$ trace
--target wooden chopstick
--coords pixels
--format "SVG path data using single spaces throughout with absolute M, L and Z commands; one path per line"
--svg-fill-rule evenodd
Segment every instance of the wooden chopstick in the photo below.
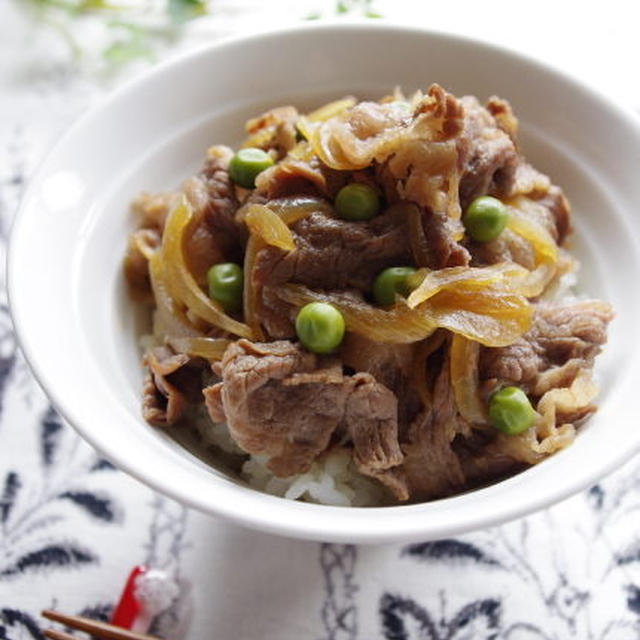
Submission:
M 72 636 L 72 635 L 65 632 L 60 631 L 52 629 L 45 629 L 43 633 L 45 637 L 51 640 L 78 640 L 76 636 Z
M 80 616 L 67 615 L 51 610 L 42 610 L 41 615 L 45 618 L 63 624 L 71 628 L 86 632 L 104 640 L 161 640 L 155 636 L 137 633 L 105 623 Z M 56 630 L 49 629 L 44 632 L 45 636 L 54 640 L 78 640 L 75 637 Z

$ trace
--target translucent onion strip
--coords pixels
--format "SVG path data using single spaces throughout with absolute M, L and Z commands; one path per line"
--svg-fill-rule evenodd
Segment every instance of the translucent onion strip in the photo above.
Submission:
M 140 229 L 132 234 L 131 237 L 135 246 L 145 258 L 149 261 L 158 248 L 159 242 L 159 235 L 157 231 L 149 229 Z
M 532 311 L 525 297 L 511 294 L 471 291 L 441 291 L 428 301 L 412 309 L 400 300 L 392 309 L 381 309 L 351 296 L 337 292 L 315 292 L 301 285 L 286 284 L 278 288 L 278 295 L 287 302 L 299 307 L 314 301 L 328 302 L 340 310 L 345 320 L 347 329 L 373 340 L 386 343 L 413 343 L 428 337 L 440 326 L 488 346 L 505 346 L 512 343 L 530 327 Z
M 538 211 L 541 205 L 524 196 L 519 196 L 507 202 L 509 209 L 509 216 L 507 227 L 514 233 L 526 240 L 533 249 L 537 266 L 524 281 L 521 290 L 528 297 L 540 296 L 556 274 L 558 258 L 558 248 L 555 241 L 547 229 L 536 221 L 546 215 L 546 211 Z
M 357 102 L 355 98 L 351 96 L 339 100 L 331 102 L 309 113 L 305 117 L 305 119 L 311 122 L 323 122 L 341 113 L 354 106 Z
M 426 238 L 422 221 L 422 213 L 419 207 L 412 203 L 399 203 L 390 207 L 390 210 L 398 208 L 406 217 L 409 233 L 409 240 L 415 264 L 420 267 L 425 267 L 429 262 L 429 255 L 428 242 Z
M 235 320 L 223 312 L 221 308 L 202 291 L 193 276 L 187 268 L 183 249 L 185 231 L 188 227 L 193 217 L 193 213 L 191 207 L 183 196 L 180 203 L 171 212 L 168 217 L 163 235 L 162 252 L 168 290 L 173 298 L 185 304 L 192 313 L 213 325 L 232 334 L 252 339 L 253 333 L 248 325 Z
M 538 262 L 555 262 L 557 258 L 557 245 L 550 233 L 535 219 L 545 215 L 547 211 L 537 213 L 536 208 L 543 206 L 523 196 L 519 196 L 507 202 L 509 209 L 509 215 L 507 227 L 520 236 L 529 241 L 536 255 Z
M 264 241 L 260 238 L 253 235 L 250 235 L 245 251 L 243 270 L 244 270 L 243 309 L 245 319 L 254 335 L 255 339 L 260 340 L 264 340 L 264 335 L 257 319 L 256 306 L 258 298 L 258 294 L 255 290 L 253 279 L 255 264 L 258 252 L 265 247 Z
M 288 252 L 295 249 L 295 243 L 291 231 L 281 217 L 269 208 L 263 205 L 251 204 L 247 209 L 244 216 L 244 220 L 248 227 L 251 234 L 260 237 L 266 244 L 274 246 Z
M 478 364 L 480 349 L 480 345 L 476 342 L 454 334 L 452 338 L 450 350 L 450 377 L 457 407 L 461 415 L 468 422 L 475 425 L 487 424 L 487 411 L 479 390 Z
M 447 334 L 443 331 L 435 332 L 435 333 L 426 340 L 420 343 L 415 349 L 412 366 L 413 380 L 414 386 L 418 393 L 422 401 L 425 408 L 431 407 L 433 399 L 431 391 L 428 386 L 427 373 L 427 361 L 430 356 L 442 346 Z
M 291 225 L 314 212 L 321 212 L 326 215 L 332 217 L 333 215 L 333 210 L 330 204 L 326 201 L 319 198 L 307 196 L 296 196 L 296 197 L 273 200 L 269 202 L 269 208 L 280 216 L 280 217 L 287 225 Z
M 203 335 L 189 321 L 183 310 L 177 306 L 168 293 L 164 273 L 164 267 L 160 251 L 151 256 L 149 263 L 149 270 L 151 285 L 156 304 L 156 310 L 154 314 L 154 323 L 153 332 L 157 339 L 162 340 L 167 333 L 179 336 L 189 336 L 193 337 Z
M 432 271 L 425 269 L 419 270 L 411 279 L 413 283 L 417 282 L 421 283 L 412 291 L 406 302 L 411 309 L 416 307 L 441 291 L 463 287 L 465 290 L 487 288 L 494 285 L 498 290 L 519 293 L 519 287 L 529 275 L 528 271 L 519 265 L 509 262 L 504 262 L 486 267 L 450 267 Z
M 533 309 L 524 296 L 488 290 L 484 291 L 444 290 L 416 309 L 428 314 L 437 325 L 487 346 L 505 346 L 512 343 L 530 328 L 532 319 Z
M 210 360 L 220 361 L 229 344 L 233 342 L 227 339 L 200 337 L 168 337 L 166 340 L 173 349 L 179 353 L 184 353 L 194 357 L 201 357 Z
M 331 292 L 327 293 L 314 291 L 302 285 L 286 284 L 277 289 L 278 296 L 285 301 L 297 307 L 301 307 L 310 302 L 318 301 L 327 302 L 338 308 L 344 317 L 347 329 L 375 341 L 387 343 L 410 343 L 419 341 L 430 336 L 437 327 L 430 318 L 410 309 L 404 304 L 398 305 L 388 311 L 371 306 L 365 302 L 337 292 Z

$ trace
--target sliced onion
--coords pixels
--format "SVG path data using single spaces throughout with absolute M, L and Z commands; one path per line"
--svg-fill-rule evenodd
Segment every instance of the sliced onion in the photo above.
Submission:
M 456 291 L 441 291 L 432 298 L 415 309 L 421 313 L 428 315 L 437 326 L 444 328 L 489 347 L 506 346 L 512 343 L 530 328 L 532 319 L 533 309 L 524 296 L 508 293 L 498 293 L 489 290 L 479 291 L 466 291 L 461 289 Z
M 158 248 L 160 238 L 158 233 L 156 230 L 148 229 L 140 229 L 131 235 L 131 237 L 135 246 L 145 258 L 149 261 Z
M 429 318 L 410 309 L 404 304 L 397 305 L 388 311 L 370 305 L 365 302 L 339 292 L 321 292 L 312 290 L 302 285 L 286 284 L 277 288 L 277 294 L 282 300 L 298 307 L 314 301 L 327 302 L 339 309 L 345 320 L 347 329 L 364 336 L 372 340 L 387 343 L 407 343 L 416 342 L 430 336 L 437 327 Z
M 295 249 L 295 243 L 291 231 L 281 217 L 265 205 L 252 204 L 247 208 L 244 219 L 252 235 L 256 236 L 262 239 L 266 244 L 274 246 L 288 252 Z
M 287 225 L 291 225 L 300 220 L 315 212 L 321 212 L 326 215 L 332 217 L 333 215 L 333 209 L 327 201 L 319 198 L 308 196 L 297 196 L 295 197 L 283 198 L 270 201 L 268 206 L 281 217 L 281 218 Z
M 342 99 L 328 103 L 309 113 L 305 117 L 307 121 L 314 122 L 323 122 L 341 113 L 354 106 L 358 102 L 353 96 L 349 96 Z
M 431 391 L 428 386 L 427 375 L 427 361 L 430 356 L 441 347 L 446 337 L 446 333 L 443 330 L 435 333 L 427 339 L 419 344 L 415 350 L 413 361 L 413 379 L 414 387 L 419 394 L 425 408 L 430 407 L 433 399 Z
M 295 145 L 287 154 L 287 160 L 294 160 L 309 163 L 312 159 L 314 155 L 313 149 L 307 140 L 302 140 Z M 300 128 L 300 125 L 297 126 Z
M 502 454 L 530 464 L 535 464 L 557 451 L 571 444 L 575 438 L 576 430 L 572 423 L 557 424 L 557 414 L 569 414 L 588 408 L 597 393 L 597 385 L 592 381 L 590 372 L 582 370 L 574 380 L 570 387 L 551 389 L 538 400 L 536 420 L 533 426 L 525 432 L 516 436 L 499 435 L 492 447 Z
M 460 335 L 454 335 L 451 342 L 450 353 L 450 377 L 457 408 L 464 419 L 471 424 L 479 425 L 488 423 L 487 409 L 481 397 L 479 387 L 478 364 L 480 348 L 479 343 L 467 339 Z
M 164 267 L 160 251 L 151 256 L 149 263 L 149 270 L 151 285 L 156 305 L 156 310 L 154 316 L 154 334 L 158 340 L 163 341 L 167 333 L 178 336 L 199 336 L 203 334 L 190 323 L 184 311 L 178 307 L 168 292 L 164 275 Z
M 167 288 L 170 294 L 174 299 L 183 303 L 193 314 L 215 326 L 232 334 L 252 339 L 253 334 L 249 326 L 235 320 L 224 313 L 219 305 L 210 299 L 200 288 L 187 267 L 183 250 L 184 234 L 193 217 L 193 211 L 186 199 L 182 197 L 181 201 L 169 214 L 163 235 L 162 252 Z
M 558 246 L 549 231 L 537 221 L 546 215 L 546 211 L 536 211 L 543 206 L 524 196 L 518 196 L 507 202 L 509 210 L 509 216 L 507 226 L 511 231 L 524 239 L 532 246 L 537 267 L 522 282 L 520 291 L 528 297 L 535 297 L 541 295 L 557 273 L 558 257 Z
M 264 340 L 264 335 L 257 318 L 256 307 L 259 293 L 255 291 L 253 276 L 256 258 L 259 251 L 265 247 L 264 241 L 258 237 L 250 235 L 245 251 L 243 270 L 245 275 L 243 294 L 243 309 L 244 317 L 253 334 L 257 340 Z
M 241 148 L 263 148 L 268 146 L 271 142 L 274 136 L 275 130 L 274 124 L 263 128 L 259 129 L 247 137 L 242 143 Z
M 557 388 L 547 391 L 540 399 L 537 406 L 537 410 L 541 417 L 536 423 L 536 432 L 539 438 L 546 438 L 556 434 L 556 417 L 557 413 L 571 414 L 588 406 L 595 397 L 598 390 L 597 386 L 592 380 L 590 374 L 583 369 L 576 377 L 569 388 Z
M 166 342 L 178 353 L 185 353 L 193 357 L 201 357 L 210 360 L 220 361 L 224 353 L 232 341 L 228 339 L 201 337 L 186 337 L 170 336 L 166 338 Z
M 387 343 L 413 343 L 428 337 L 440 326 L 489 346 L 504 346 L 512 343 L 530 327 L 532 311 L 526 299 L 519 295 L 468 291 L 441 291 L 426 302 L 411 310 L 401 299 L 392 309 L 381 309 L 351 296 L 338 292 L 317 292 L 300 285 L 286 284 L 276 289 L 280 298 L 289 303 L 299 307 L 314 301 L 328 302 L 338 308 L 344 317 L 347 329 L 375 341 Z
M 529 273 L 524 267 L 510 262 L 504 262 L 484 267 L 451 267 L 435 270 L 421 269 L 411 277 L 412 282 L 421 282 L 412 292 L 407 299 L 408 306 L 413 309 L 435 295 L 440 291 L 461 288 L 466 290 L 495 288 L 499 291 L 506 291 L 514 293 L 521 293 L 519 289 L 524 279 L 528 277 Z

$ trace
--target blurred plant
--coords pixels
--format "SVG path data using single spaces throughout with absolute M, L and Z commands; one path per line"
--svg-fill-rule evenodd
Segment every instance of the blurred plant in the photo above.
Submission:
M 383 16 L 374 10 L 374 0 L 337 0 L 332 13 L 337 16 L 355 13 L 368 18 L 380 18 Z M 324 17 L 322 13 L 314 13 L 307 16 L 307 20 L 315 20 Z
M 208 0 L 148 0 L 144 2 L 134 2 L 128 0 L 18 0 L 19 6 L 30 12 L 36 22 L 54 29 L 63 37 L 75 58 L 81 57 L 83 50 L 76 32 L 81 19 L 93 20 L 105 26 L 110 35 L 101 53 L 106 62 L 114 66 L 119 66 L 136 59 L 153 59 L 155 50 L 158 45 L 170 43 L 178 37 L 184 23 L 208 13 Z

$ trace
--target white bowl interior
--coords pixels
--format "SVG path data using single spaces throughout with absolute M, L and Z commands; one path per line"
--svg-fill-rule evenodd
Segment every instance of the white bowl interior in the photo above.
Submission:
M 89 440 L 136 477 L 196 507 L 265 530 L 308 538 L 366 542 L 426 538 L 449 535 L 509 518 L 554 501 L 589 484 L 640 447 L 640 438 L 628 400 L 630 389 L 640 382 L 638 349 L 633 330 L 640 320 L 639 302 L 632 293 L 640 272 L 639 225 L 635 210 L 640 194 L 635 178 L 640 168 L 640 134 L 634 119 L 563 76 L 506 52 L 456 38 L 391 27 L 344 26 L 311 28 L 235 41 L 185 57 L 124 89 L 79 123 L 62 141 L 39 170 L 26 196 L 12 236 L 9 278 L 12 311 L 25 352 L 35 372 L 63 414 Z M 127 295 L 120 268 L 128 232 L 133 228 L 127 205 L 138 192 L 172 189 L 197 169 L 209 144 L 239 142 L 244 121 L 267 107 L 291 102 L 305 109 L 345 94 L 378 97 L 398 85 L 407 91 L 425 87 L 434 80 L 457 94 L 499 95 L 510 100 L 521 122 L 521 145 L 526 156 L 564 188 L 573 205 L 575 233 L 570 245 L 581 261 L 580 291 L 610 301 L 617 311 L 606 350 L 598 362 L 602 409 L 581 431 L 574 445 L 534 468 L 484 490 L 427 504 L 362 510 L 293 503 L 250 490 L 204 462 L 162 432 L 147 425 L 140 417 L 141 368 L 138 341 L 145 320 Z

